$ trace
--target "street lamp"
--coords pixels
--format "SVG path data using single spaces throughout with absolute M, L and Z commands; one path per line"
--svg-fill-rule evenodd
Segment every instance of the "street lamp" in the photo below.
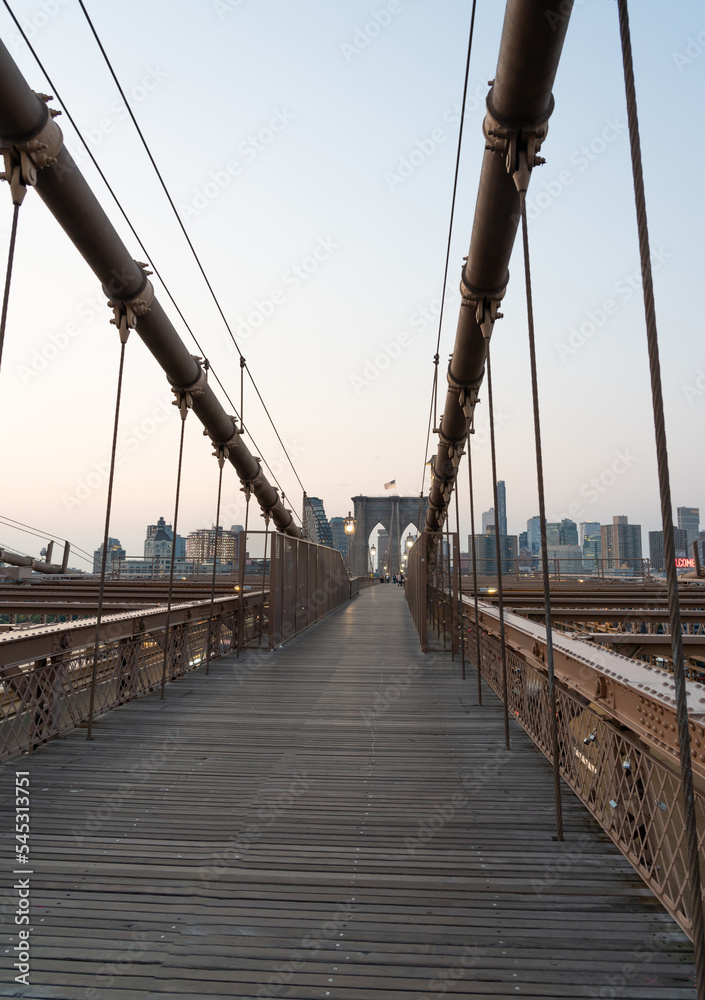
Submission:
M 355 530 L 355 521 L 350 512 L 350 510 L 344 524 L 344 530 L 347 536 L 348 534 L 347 559 L 347 569 L 349 575 L 350 569 L 350 548 L 352 540 L 352 536 Z
M 413 546 L 415 542 L 415 538 L 409 533 L 405 541 L 406 541 L 406 545 L 407 549 L 409 549 Z
M 370 548 L 371 557 L 372 563 L 372 572 L 374 575 L 375 569 L 376 546 L 373 543 Z

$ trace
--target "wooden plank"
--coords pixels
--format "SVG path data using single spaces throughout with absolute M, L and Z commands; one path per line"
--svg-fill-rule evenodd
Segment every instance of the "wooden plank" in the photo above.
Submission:
M 512 725 L 512 751 L 504 752 L 501 706 L 487 689 L 484 709 L 477 708 L 471 669 L 465 683 L 447 654 L 422 654 L 400 589 L 376 586 L 276 652 L 226 657 L 169 685 L 166 701 L 151 695 L 98 720 L 94 742 L 78 731 L 6 766 L 0 804 L 12 808 L 14 767 L 30 771 L 33 921 L 31 986 L 25 989 L 4 972 L 0 996 L 142 1000 L 272 996 L 390 1000 L 425 996 L 567 998 L 602 994 L 642 1000 L 689 1000 L 695 996 L 692 947 L 574 795 L 564 791 L 565 844 L 553 842 L 553 787 L 549 766 L 520 728 Z M 12 899 L 13 876 L 7 866 L 0 880 L 0 901 Z

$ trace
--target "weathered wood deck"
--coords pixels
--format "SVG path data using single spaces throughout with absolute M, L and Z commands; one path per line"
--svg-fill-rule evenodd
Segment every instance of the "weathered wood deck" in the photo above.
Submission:
M 81 730 L 7 766 L 3 778 L 3 972 L 0 995 L 73 1000 L 131 1000 L 263 997 L 399 1000 L 418 997 L 566 998 L 595 997 L 683 1000 L 694 997 L 692 950 L 687 940 L 569 790 L 564 795 L 566 843 L 553 842 L 553 793 L 549 766 L 520 729 L 513 725 L 511 753 L 504 752 L 501 707 L 489 690 L 478 709 L 474 670 L 461 682 L 459 662 L 431 654 L 421 656 L 401 590 L 379 585 L 277 652 L 225 658 L 168 686 L 165 703 L 155 693 L 99 720 L 92 744 Z M 13 845 L 8 829 L 14 812 L 14 767 L 31 771 L 32 925 L 31 986 L 14 983 L 9 935 L 14 932 Z

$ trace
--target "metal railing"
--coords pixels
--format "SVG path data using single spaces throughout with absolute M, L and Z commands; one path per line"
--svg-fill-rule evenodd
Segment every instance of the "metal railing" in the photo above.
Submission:
M 676 765 L 658 758 L 654 750 L 620 729 L 619 725 L 593 710 L 586 702 L 557 684 L 557 704 L 561 775 L 686 933 L 691 934 L 690 895 L 688 885 L 684 819 L 680 776 Z M 547 758 L 551 760 L 548 706 L 548 683 L 545 675 L 511 651 L 507 652 L 509 711 Z M 502 692 L 500 641 L 480 629 L 482 675 L 501 700 Z M 704 867 L 705 795 L 696 787 L 695 798 L 701 860 Z M 467 656 L 474 660 L 475 638 L 474 623 L 466 619 Z
M 94 664 L 95 618 L 15 630 L 0 635 L 0 760 L 29 751 L 89 720 L 91 683 L 95 674 L 95 717 L 159 687 L 166 664 L 166 681 L 171 681 L 230 651 L 279 646 L 350 599 L 358 590 L 358 581 L 350 579 L 339 551 L 279 533 L 270 533 L 271 552 L 261 561 L 260 589 L 245 593 L 246 537 L 242 532 L 239 549 L 239 581 L 236 594 L 215 596 L 211 619 L 209 599 L 174 604 L 169 612 L 163 607 L 143 608 L 102 618 L 100 651 Z M 165 645 L 167 615 L 170 623 L 166 658 Z M 210 655 L 205 649 L 210 632 Z
M 626 731 L 618 719 L 576 692 L 557 679 L 556 685 L 560 774 L 684 931 L 692 937 L 691 896 L 688 882 L 683 799 L 677 759 L 663 744 L 663 752 L 641 739 L 637 733 Z M 515 649 L 507 648 L 508 711 L 552 763 L 547 674 Z M 501 701 L 503 693 L 501 647 L 499 639 L 480 624 L 481 675 Z M 466 659 L 475 666 L 477 645 L 472 599 L 464 598 L 461 626 L 458 602 L 452 612 L 464 640 Z M 705 874 L 705 779 L 695 772 L 695 803 L 702 870 Z M 451 618 L 450 597 L 430 584 L 427 607 L 437 606 L 448 630 Z M 535 888 L 542 891 L 540 882 Z
M 94 661 L 95 619 L 7 633 L 0 637 L 0 760 L 28 751 L 88 721 Z M 160 686 L 164 666 L 165 610 L 160 608 L 131 614 L 111 615 L 104 619 L 102 633 L 104 637 L 95 666 L 95 716 L 100 715 Z M 176 605 L 172 610 L 166 662 L 166 680 L 173 680 L 205 663 L 210 601 Z M 240 633 L 246 642 L 255 638 L 264 609 L 262 591 L 242 597 L 217 598 L 211 626 L 211 659 L 237 647 L 238 621 L 242 622 Z
M 270 583 L 269 646 L 274 648 L 292 638 L 357 594 L 359 587 L 359 581 L 349 577 L 342 555 L 335 549 L 277 533 L 272 538 L 272 554 Z

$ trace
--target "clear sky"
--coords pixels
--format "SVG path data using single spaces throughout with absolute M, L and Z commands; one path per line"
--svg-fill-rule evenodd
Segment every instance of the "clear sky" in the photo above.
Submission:
M 468 0 L 296 0 L 86 0 L 89 10 L 307 491 L 323 498 L 328 516 L 346 515 L 353 494 L 378 494 L 392 477 L 403 494 L 418 495 L 421 482 L 471 4 Z M 625 513 L 646 532 L 661 527 L 616 2 L 576 2 L 554 91 L 557 105 L 542 152 L 548 161 L 531 179 L 529 202 L 549 519 L 607 520 Z M 92 550 L 101 542 L 119 345 L 97 281 L 37 197 L 30 191 L 22 208 L 5 350 L 0 377 L 0 512 Z M 630 6 L 661 349 L 674 504 L 705 508 L 702 435 L 705 418 L 705 346 L 699 296 L 703 281 L 705 13 L 700 0 L 640 0 Z M 222 380 L 239 401 L 238 360 L 75 0 L 12 0 L 17 14 Z M 129 343 L 112 532 L 131 554 L 141 554 L 146 524 L 172 517 L 179 425 L 165 377 L 135 333 Z M 517 534 L 537 511 L 522 262 L 517 246 L 508 295 L 493 337 L 499 478 L 506 481 L 509 532 Z M 488 80 L 494 77 L 504 6 L 499 0 L 479 0 L 441 352 L 441 409 L 445 392 L 443 371 L 455 337 L 460 267 L 468 248 L 483 149 L 481 129 Z M 217 466 L 194 418 L 186 439 L 180 533 L 211 524 L 215 514 Z M 278 475 L 291 505 L 301 512 L 301 490 L 250 387 L 245 390 L 245 419 L 262 453 Z M 57 119 L 95 191 L 137 259 L 142 257 L 65 117 Z M 485 399 L 477 410 L 477 511 L 492 505 Z M 0 34 L 35 90 L 48 87 L 3 7 Z M 244 521 L 236 474 L 226 468 L 224 525 Z M 37 555 L 41 542 L 2 527 L 0 543 Z M 11 208 L 8 189 L 0 201 L 0 259 L 7 245 Z M 469 533 L 467 486 L 461 488 L 461 534 Z M 157 295 L 182 330 L 158 283 Z

